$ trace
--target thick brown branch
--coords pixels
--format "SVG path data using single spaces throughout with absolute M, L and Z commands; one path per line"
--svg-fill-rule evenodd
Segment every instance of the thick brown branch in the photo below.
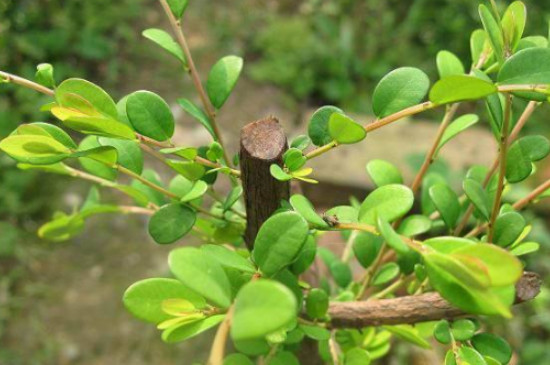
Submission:
M 466 315 L 468 314 L 453 306 L 437 293 L 428 293 L 420 295 L 400 297 L 394 299 L 374 300 L 355 302 L 332 302 L 329 309 L 329 315 L 331 319 L 330 325 L 334 328 L 361 328 L 369 326 L 404 324 L 409 324 L 442 319 L 450 319 Z M 536 297 L 540 291 L 541 281 L 539 275 L 526 271 L 516 285 L 516 304 L 530 300 Z
M 283 130 L 276 118 L 270 117 L 246 125 L 241 132 L 241 144 L 240 153 L 241 175 L 243 186 L 247 217 L 247 225 L 245 235 L 245 240 L 249 248 L 252 249 L 254 240 L 260 227 L 273 213 L 280 205 L 281 199 L 289 199 L 289 183 L 278 181 L 270 175 L 270 165 L 275 164 L 283 165 L 282 157 L 287 148 L 287 140 Z

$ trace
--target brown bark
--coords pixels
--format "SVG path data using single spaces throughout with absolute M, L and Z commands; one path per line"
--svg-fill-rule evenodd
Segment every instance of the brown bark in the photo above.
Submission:
M 467 315 L 468 314 L 454 307 L 437 293 L 428 293 L 420 295 L 400 297 L 392 299 L 362 301 L 358 302 L 335 302 L 330 305 L 329 312 L 332 328 L 361 328 L 369 326 L 404 324 L 409 324 L 442 319 L 450 319 Z M 530 300 L 536 297 L 540 291 L 541 281 L 539 275 L 526 271 L 516 285 L 516 304 Z
M 240 162 L 247 216 L 247 225 L 245 233 L 245 241 L 249 249 L 253 248 L 254 240 L 260 227 L 273 213 L 280 205 L 281 199 L 289 199 L 289 183 L 278 181 L 270 175 L 270 166 L 275 163 L 282 166 L 283 162 L 282 156 L 288 148 L 285 134 L 277 119 L 273 117 L 269 117 L 249 124 L 242 128 L 241 133 Z

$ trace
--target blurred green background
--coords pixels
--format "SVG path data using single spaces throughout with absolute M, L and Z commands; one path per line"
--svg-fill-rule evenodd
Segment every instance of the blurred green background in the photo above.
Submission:
M 199 357 L 205 345 L 205 338 L 182 347 L 163 345 L 155 331 L 147 331 L 120 309 L 120 295 L 128 284 L 145 276 L 164 260 L 167 251 L 144 241 L 141 232 L 135 229 L 144 223 L 136 218 L 115 218 L 108 223 L 98 220 L 84 236 L 65 245 L 53 245 L 37 240 L 35 230 L 57 209 L 72 207 L 87 187 L 63 178 L 18 171 L 7 157 L 0 155 L 0 364 L 147 364 L 190 363 L 185 359 Z M 245 89 L 266 88 L 277 90 L 280 105 L 287 113 L 301 115 L 312 108 L 326 104 L 336 104 L 350 112 L 370 114 L 369 96 L 378 80 L 391 69 L 402 66 L 420 67 L 436 80 L 435 56 L 439 50 L 446 49 L 456 53 L 468 67 L 470 32 L 478 27 L 477 0 L 276 0 L 220 0 L 213 2 L 191 1 L 183 23 L 200 68 L 204 72 L 218 56 L 231 52 L 245 57 Z M 158 51 L 139 35 L 144 28 L 168 26 L 155 0 L 0 0 L 0 69 L 33 79 L 36 65 L 42 62 L 53 63 L 58 81 L 71 76 L 86 78 L 105 87 L 117 98 L 134 89 L 149 88 L 173 96 L 192 92 L 190 83 L 178 74 L 177 63 Z M 524 306 L 512 322 L 496 321 L 490 325 L 506 336 L 519 352 L 518 364 L 550 364 L 550 353 L 547 349 L 550 333 L 550 294 L 545 290 L 535 302 Z M 41 120 L 48 116 L 37 111 L 44 99 L 35 92 L 3 84 L 0 88 L 0 136 L 6 136 L 18 123 Z M 529 259 L 528 268 L 544 275 L 550 272 L 550 237 L 546 229 L 547 211 L 542 210 L 530 218 L 535 227 L 533 235 L 543 246 L 543 250 Z M 526 1 L 529 17 L 526 34 L 548 34 L 550 1 Z M 386 364 L 408 364 L 409 350 L 398 347 Z M 537 114 L 533 130 L 549 133 L 543 112 Z M 239 118 L 236 112 L 225 119 Z M 75 289 L 84 285 L 86 293 Z

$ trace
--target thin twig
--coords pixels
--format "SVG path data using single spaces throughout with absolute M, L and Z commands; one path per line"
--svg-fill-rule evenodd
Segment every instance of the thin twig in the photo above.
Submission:
M 6 72 L 0 71 L 0 77 L 4 79 L 7 82 L 17 84 L 25 87 L 39 92 L 49 96 L 54 96 L 55 94 L 54 90 L 48 88 L 44 86 L 24 78 L 11 74 Z
M 402 275 L 401 276 L 401 277 L 393 283 L 384 289 L 372 295 L 369 299 L 379 299 L 383 298 L 388 295 L 393 293 L 403 285 L 406 283 L 406 277 Z
M 415 177 L 411 186 L 412 193 L 416 193 L 421 186 L 422 180 L 427 171 L 434 161 L 434 157 L 438 149 L 440 143 L 445 131 L 452 120 L 459 106 L 458 102 L 457 104 L 450 105 L 447 109 L 445 115 L 440 125 L 433 143 L 428 153 L 425 158 L 423 163 L 420 169 Z
M 534 101 L 530 101 L 524 110 L 522 114 L 518 120 L 508 138 L 508 147 L 516 140 L 519 134 L 536 109 L 540 104 L 540 103 Z M 457 236 L 463 231 L 475 209 L 471 201 L 463 217 L 460 222 L 457 226 L 454 232 L 454 235 Z M 499 158 L 497 157 L 493 162 L 490 169 L 486 175 L 482 184 L 483 188 L 487 187 L 491 178 L 498 169 L 499 163 Z
M 223 361 L 224 357 L 226 344 L 230 328 L 234 310 L 234 306 L 231 306 L 228 311 L 223 321 L 219 327 L 217 331 L 211 347 L 210 355 L 208 360 L 207 365 L 223 365 Z
M 118 206 L 119 210 L 123 213 L 128 214 L 135 214 L 152 215 L 154 214 L 156 210 L 142 207 L 132 206 Z
M 544 182 L 537 187 L 526 196 L 515 203 L 511 206 L 516 210 L 521 210 L 538 198 L 542 194 L 547 190 L 550 189 L 550 179 Z M 473 237 L 479 234 L 485 230 L 489 226 L 486 224 L 477 227 L 472 230 L 465 235 L 465 237 Z
M 231 162 L 227 155 L 224 143 L 223 142 L 221 133 L 216 121 L 216 114 L 214 109 L 208 98 L 203 86 L 198 72 L 195 65 L 179 20 L 174 16 L 166 0 L 159 0 L 168 18 L 173 31 L 175 33 L 177 40 L 183 51 L 188 65 L 190 74 L 195 87 L 198 93 L 204 108 L 208 116 L 217 139 L 223 148 L 224 159 L 227 165 L 231 167 Z
M 492 242 L 495 222 L 499 212 L 501 203 L 502 195 L 504 188 L 504 180 L 506 172 L 506 160 L 508 145 L 509 126 L 511 117 L 511 109 L 512 97 L 511 95 L 507 95 L 505 110 L 505 114 L 501 133 L 499 159 L 499 172 L 497 189 L 489 224 L 488 242 Z

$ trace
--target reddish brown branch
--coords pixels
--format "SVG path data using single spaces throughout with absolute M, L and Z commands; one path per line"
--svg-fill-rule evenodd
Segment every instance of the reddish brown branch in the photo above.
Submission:
M 394 299 L 374 300 L 355 302 L 332 302 L 329 309 L 329 315 L 331 319 L 330 325 L 335 328 L 361 328 L 369 326 L 404 324 L 409 324 L 442 319 L 450 319 L 466 315 L 468 314 L 453 306 L 437 293 L 428 293 L 420 295 L 400 297 Z M 540 291 L 541 281 L 539 275 L 531 272 L 525 272 L 516 285 L 516 304 L 530 300 L 536 297 Z

